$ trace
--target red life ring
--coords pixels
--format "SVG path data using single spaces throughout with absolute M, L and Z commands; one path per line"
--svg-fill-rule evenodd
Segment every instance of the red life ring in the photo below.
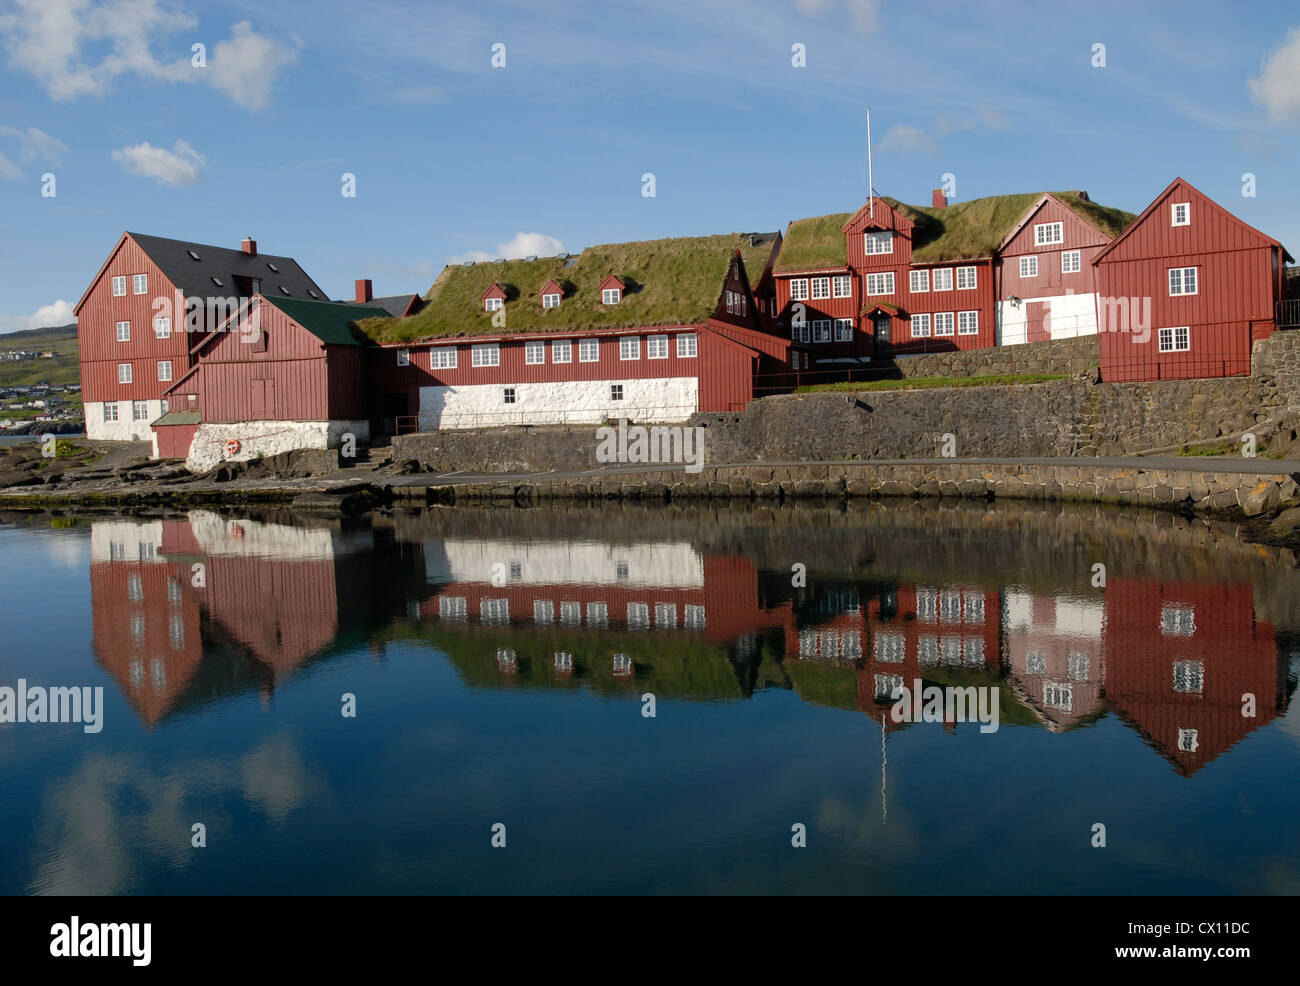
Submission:
M 225 445 L 225 450 L 228 457 L 236 455 L 242 450 L 241 442 L 237 439 L 229 439 Z

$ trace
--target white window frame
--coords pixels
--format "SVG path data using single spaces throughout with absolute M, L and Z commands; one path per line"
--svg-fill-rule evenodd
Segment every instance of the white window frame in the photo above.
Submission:
M 132 363 L 118 363 L 118 384 L 130 384 L 133 382 L 132 377 Z
M 831 278 L 827 276 L 810 277 L 811 300 L 825 300 L 831 298 Z
M 809 300 L 809 287 L 807 278 L 790 279 L 790 296 L 792 301 L 804 301 Z
M 1038 276 L 1039 270 L 1038 255 L 1022 256 L 1019 262 L 1020 271 L 1019 276 L 1022 278 L 1032 278 Z
M 931 280 L 933 292 L 953 290 L 953 268 L 939 268 L 932 270 Z
M 909 290 L 911 294 L 930 293 L 930 271 L 927 269 L 920 270 L 911 270 L 909 273 Z
M 117 342 L 129 342 L 131 337 L 130 330 L 130 321 L 119 321 L 115 323 L 116 339 Z
M 1188 226 L 1191 224 L 1190 211 L 1190 202 L 1178 202 L 1176 203 L 1171 203 L 1171 226 Z M 1179 210 L 1185 210 L 1182 219 L 1179 219 Z
M 1063 222 L 1059 221 L 1039 224 L 1035 224 L 1034 229 L 1035 247 L 1042 246 L 1060 244 L 1064 242 L 1063 229 Z
M 1167 327 L 1158 329 L 1158 352 L 1183 352 L 1190 351 L 1190 326 L 1180 326 L 1178 327 Z
M 927 338 L 931 337 L 932 325 L 932 318 L 930 313 L 916 313 L 911 316 L 909 320 L 911 338 Z
M 622 292 L 620 288 L 607 288 L 602 290 L 602 304 L 607 305 L 617 305 L 620 301 Z
M 458 349 L 454 346 L 431 347 L 430 354 L 430 365 L 432 370 L 443 369 L 453 369 L 458 367 Z
M 976 309 L 975 310 L 961 311 L 957 313 L 958 335 L 977 335 L 979 331 L 979 313 Z
M 832 323 L 830 319 L 817 319 L 812 321 L 812 340 L 813 344 L 828 343 L 832 340 Z
M 132 402 L 132 421 L 147 420 L 149 416 L 148 401 L 142 401 L 137 400 Z
M 934 333 L 935 337 L 946 337 L 955 335 L 955 317 L 953 312 L 937 312 L 932 314 L 934 315 Z
M 396 350 L 396 365 L 400 367 L 410 366 L 410 352 L 409 348 L 400 348 Z
M 850 276 L 846 274 L 835 275 L 833 279 L 833 298 L 850 298 L 852 293 L 851 286 L 851 280 Z
M 156 339 L 166 339 L 170 338 L 171 332 L 171 319 L 167 316 L 159 316 L 154 319 L 154 328 Z
M 127 295 L 127 277 L 123 275 L 111 277 L 111 292 L 113 297 L 122 297 Z
M 119 420 L 119 408 L 117 402 L 113 401 L 111 402 L 105 402 L 102 406 L 102 420 L 105 422 L 115 422 Z
M 484 310 L 487 312 L 494 312 L 501 309 L 504 303 L 504 299 L 495 297 L 484 299 Z
M 956 267 L 956 290 L 973 290 L 977 289 L 978 283 L 977 267 L 974 266 Z
M 866 277 L 867 283 L 867 295 L 872 296 L 891 295 L 895 293 L 895 275 L 893 271 L 885 271 L 887 272 L 868 273 Z M 873 284 L 877 289 L 873 291 Z
M 620 361 L 635 361 L 640 359 L 640 336 L 624 336 L 619 338 L 619 357 Z
M 668 337 L 665 333 L 661 335 L 652 335 L 646 337 L 646 353 L 647 359 L 653 360 L 660 359 L 667 359 L 669 356 L 669 346 Z
M 563 340 L 561 341 L 552 341 L 551 346 L 552 363 L 559 364 L 568 364 L 573 362 L 572 340 Z
M 542 295 L 543 309 L 549 309 L 559 307 L 561 299 L 561 295 L 557 293 L 552 292 Z
M 1168 269 L 1168 284 L 1170 296 L 1184 296 L 1195 295 L 1199 293 L 1199 267 L 1177 267 Z M 1188 272 L 1190 272 L 1191 291 L 1186 289 L 1189 279 Z M 1176 284 L 1178 289 L 1174 290 Z
M 834 321 L 834 342 L 852 342 L 855 320 L 851 316 L 846 318 L 836 318 Z
M 148 277 L 147 273 L 141 273 L 132 275 L 132 286 L 133 294 L 138 295 L 148 294 Z
M 525 365 L 540 365 L 546 363 L 545 342 L 540 340 L 525 341 Z
M 865 256 L 889 255 L 893 253 L 893 231 L 865 231 L 864 236 L 863 247 Z
M 1061 260 L 1061 273 L 1066 274 L 1081 273 L 1081 250 L 1073 250 L 1071 251 L 1064 251 L 1060 254 Z
M 500 347 L 498 343 L 488 343 L 484 344 L 471 344 L 471 365 L 476 368 L 495 367 L 500 366 Z
M 681 333 L 676 336 L 676 354 L 678 358 L 695 358 L 698 353 L 698 343 L 696 333 Z
M 161 360 L 157 362 L 157 380 L 160 382 L 170 382 L 172 379 L 172 360 Z
M 589 338 L 579 339 L 579 363 L 591 363 L 598 362 L 600 358 L 600 346 L 599 339 Z

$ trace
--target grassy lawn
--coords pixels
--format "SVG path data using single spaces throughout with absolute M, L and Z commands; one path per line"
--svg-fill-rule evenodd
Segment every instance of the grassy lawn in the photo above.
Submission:
M 895 390 L 929 389 L 953 387 L 998 386 L 1039 383 L 1068 378 L 1063 374 L 1004 374 L 964 377 L 921 377 L 906 379 L 889 379 L 863 382 L 816 384 L 798 388 L 795 393 L 838 392 L 855 392 Z

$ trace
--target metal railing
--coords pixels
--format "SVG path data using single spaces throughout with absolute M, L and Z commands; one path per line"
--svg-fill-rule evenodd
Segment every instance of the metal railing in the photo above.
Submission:
M 1275 323 L 1278 328 L 1289 328 L 1300 327 L 1300 298 L 1291 298 L 1277 301 Z

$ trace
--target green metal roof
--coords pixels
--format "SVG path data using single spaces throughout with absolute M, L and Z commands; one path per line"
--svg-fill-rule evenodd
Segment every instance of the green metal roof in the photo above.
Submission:
M 192 425 L 201 423 L 202 419 L 201 414 L 198 410 L 175 410 L 166 412 L 152 423 L 153 427 L 173 425 Z
M 321 302 L 263 296 L 264 300 L 277 308 L 327 345 L 347 345 L 358 346 L 366 344 L 365 338 L 354 333 L 353 324 L 362 319 L 387 317 L 388 313 L 382 308 L 335 302 Z

